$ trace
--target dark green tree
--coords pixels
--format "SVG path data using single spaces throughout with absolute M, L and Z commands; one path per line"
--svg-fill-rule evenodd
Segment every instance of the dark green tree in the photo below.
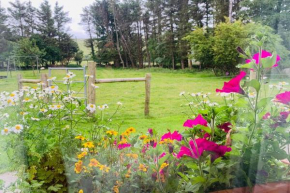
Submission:
M 58 2 L 56 2 L 54 9 L 54 21 L 56 28 L 56 33 L 58 37 L 59 42 L 61 37 L 64 32 L 65 34 L 65 25 L 72 20 L 68 16 L 68 12 L 64 12 L 63 10 L 63 6 L 59 6 Z
M 37 27 L 37 31 L 38 31 L 43 35 L 46 37 L 51 38 L 56 36 L 57 35 L 57 31 L 54 25 L 54 21 L 52 13 L 51 6 L 48 1 L 49 0 L 43 0 L 45 1 L 41 3 L 40 8 L 37 10 L 37 14 L 36 15 L 38 20 Z
M 10 7 L 8 8 L 10 23 L 9 21 L 12 31 L 17 35 L 23 37 L 25 36 L 25 22 L 24 20 L 26 16 L 26 9 L 25 5 L 22 4 L 19 0 L 15 0 L 15 2 L 8 2 L 10 3 Z

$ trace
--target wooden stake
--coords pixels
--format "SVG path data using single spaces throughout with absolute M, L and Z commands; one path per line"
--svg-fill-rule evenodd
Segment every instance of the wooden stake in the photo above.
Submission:
M 145 93 L 146 91 L 145 100 L 145 107 L 144 112 L 145 116 L 148 116 L 149 114 L 150 97 L 150 93 L 151 81 L 151 74 L 147 73 L 145 76 Z
M 48 80 L 48 75 L 46 74 L 41 74 L 41 81 L 43 85 L 42 88 L 44 89 L 48 87 L 48 83 L 47 78 Z
M 88 65 L 88 75 L 92 76 L 92 79 L 91 76 L 88 80 L 88 90 L 87 88 L 88 92 L 87 95 L 88 99 L 87 103 L 90 104 L 95 104 L 96 100 L 96 96 L 95 89 L 92 85 L 93 84 L 95 84 L 96 78 L 96 66 L 95 62 L 89 62 Z
M 250 80 L 256 79 L 257 77 L 257 73 L 256 72 L 251 70 L 250 73 Z
M 23 86 L 22 79 L 22 75 L 20 74 L 17 75 L 18 85 L 18 90 L 21 90 Z

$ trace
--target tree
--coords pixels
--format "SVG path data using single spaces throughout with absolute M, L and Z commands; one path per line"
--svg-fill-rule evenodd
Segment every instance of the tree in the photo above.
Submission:
M 28 1 L 27 5 L 26 6 L 26 13 L 24 18 L 25 24 L 25 34 L 27 34 L 27 36 L 31 36 L 35 31 L 36 27 L 36 21 L 35 23 L 36 18 L 35 16 L 36 12 L 36 8 L 33 7 L 31 1 Z
M 64 12 L 63 10 L 63 6 L 59 6 L 58 2 L 56 2 L 54 9 L 54 20 L 56 27 L 56 33 L 58 37 L 59 42 L 60 40 L 60 38 L 63 33 L 64 33 L 65 27 L 66 24 L 71 21 L 71 18 L 68 17 L 68 12 Z
M 65 34 L 61 35 L 59 44 L 60 54 L 60 61 L 63 63 L 69 64 L 70 60 L 74 57 L 77 52 L 78 52 L 79 48 L 77 43 L 71 39 L 71 38 L 68 34 Z
M 44 51 L 39 49 L 34 40 L 30 40 L 29 38 L 23 38 L 17 42 L 17 45 L 15 49 L 15 55 L 20 57 L 20 61 L 24 63 L 26 67 L 30 67 L 31 66 L 33 70 L 33 74 L 34 72 L 36 57 L 40 57 L 40 56 L 44 55 L 45 52 Z
M 9 2 L 11 7 L 8 8 L 9 15 L 10 21 L 10 25 L 12 28 L 13 32 L 22 37 L 26 36 L 25 35 L 25 23 L 24 19 L 26 16 L 26 8 L 19 0 L 15 0 L 15 2 Z M 19 34 L 17 33 L 20 32 Z
M 89 36 L 89 39 L 85 40 L 85 45 L 91 49 L 91 54 L 93 59 L 95 59 L 95 52 L 94 43 L 93 34 L 94 32 L 93 27 L 92 16 L 90 12 L 90 8 L 89 7 L 85 7 L 84 9 L 83 7 L 83 13 L 81 15 L 81 21 L 80 25 L 82 25 Z
M 77 63 L 79 65 L 81 65 L 83 58 L 84 54 L 83 56 L 83 52 L 84 51 L 80 50 L 75 54 L 74 59 Z
M 38 21 L 37 26 L 38 26 L 37 30 L 43 35 L 46 37 L 47 37 L 51 38 L 56 36 L 56 31 L 57 31 L 54 25 L 54 19 L 53 19 L 51 7 L 48 1 L 49 0 L 44 0 L 43 4 L 42 2 L 40 6 L 40 7 L 37 11 L 37 17 Z

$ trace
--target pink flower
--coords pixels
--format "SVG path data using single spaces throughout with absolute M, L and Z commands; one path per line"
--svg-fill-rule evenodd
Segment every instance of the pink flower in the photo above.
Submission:
M 160 159 L 166 155 L 166 152 L 164 152 L 157 158 Z
M 264 50 L 262 50 L 261 58 L 265 58 L 273 56 L 272 55 L 271 53 Z M 259 64 L 259 53 L 257 53 L 253 55 L 253 60 L 255 60 L 255 63 L 258 64 Z M 281 56 L 277 55 L 276 59 L 276 63 L 271 67 L 275 67 L 278 66 L 278 62 L 280 61 L 280 57 Z M 245 61 L 247 62 L 245 63 L 249 63 L 252 61 L 249 59 Z
M 263 120 L 269 119 L 271 115 L 268 111 L 263 117 Z
M 150 128 L 149 127 L 148 132 L 152 137 L 153 135 L 153 130 L 154 129 Z
M 192 120 L 188 119 L 183 125 L 185 127 L 193 128 L 191 127 L 198 125 L 202 125 L 206 127 L 207 127 L 207 123 L 208 124 L 206 120 L 202 117 L 203 116 L 199 114 L 194 120 Z
M 276 101 L 287 105 L 290 105 L 290 91 L 286 91 L 286 92 L 278 94 L 277 96 L 276 94 Z
M 169 132 L 165 134 L 161 137 L 161 141 L 165 140 L 163 139 L 168 139 L 180 141 L 182 140 L 182 135 L 177 131 L 172 132 L 174 133 Z
M 216 89 L 216 92 L 233 93 L 245 94 L 244 93 L 244 92 L 242 88 L 240 86 L 240 81 L 246 76 L 246 72 L 242 71 L 241 70 L 240 74 L 235 77 L 228 82 L 224 82 L 224 86 L 223 86 L 222 90 L 218 89 Z
M 232 124 L 230 122 L 226 122 L 222 124 L 217 126 L 219 128 L 223 130 L 227 133 L 229 132 L 229 130 L 233 129 L 231 128 Z
M 118 147 L 119 150 L 126 148 L 131 147 L 131 144 L 127 143 L 123 143 L 125 144 L 119 144 Z
M 231 148 L 226 146 L 219 145 L 212 141 L 209 141 L 205 139 L 199 138 L 200 139 L 196 139 L 195 142 L 192 140 L 189 141 L 189 148 L 185 146 L 181 146 L 180 152 L 177 154 L 177 158 L 182 158 L 180 157 L 186 156 L 193 157 L 191 158 L 197 159 L 201 156 L 202 156 L 204 151 L 211 152 L 212 154 L 212 160 L 214 160 L 220 157 L 224 156 L 225 153 L 231 151 Z M 195 144 L 196 142 L 196 146 Z

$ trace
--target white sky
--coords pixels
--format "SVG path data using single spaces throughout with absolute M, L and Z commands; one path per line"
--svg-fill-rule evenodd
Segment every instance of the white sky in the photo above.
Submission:
M 64 7 L 63 8 L 64 12 L 69 12 L 69 16 L 72 20 L 70 21 L 72 22 L 67 25 L 70 29 L 68 32 L 72 35 L 74 39 L 83 39 L 88 38 L 87 34 L 86 34 L 81 25 L 77 24 L 81 21 L 80 15 L 82 12 L 83 7 L 90 5 L 95 1 L 93 0 L 58 0 L 59 5 Z M 39 8 L 40 4 L 44 1 L 40 0 L 29 0 L 31 1 L 33 6 L 37 8 Z M 10 6 L 10 3 L 9 5 L 10 0 L 0 0 L 1 2 L 2 7 L 6 8 Z M 52 8 L 52 11 L 57 0 L 49 0 L 49 2 Z M 27 0 L 20 0 L 20 2 L 24 2 Z M 13 3 L 16 0 L 12 0 Z

